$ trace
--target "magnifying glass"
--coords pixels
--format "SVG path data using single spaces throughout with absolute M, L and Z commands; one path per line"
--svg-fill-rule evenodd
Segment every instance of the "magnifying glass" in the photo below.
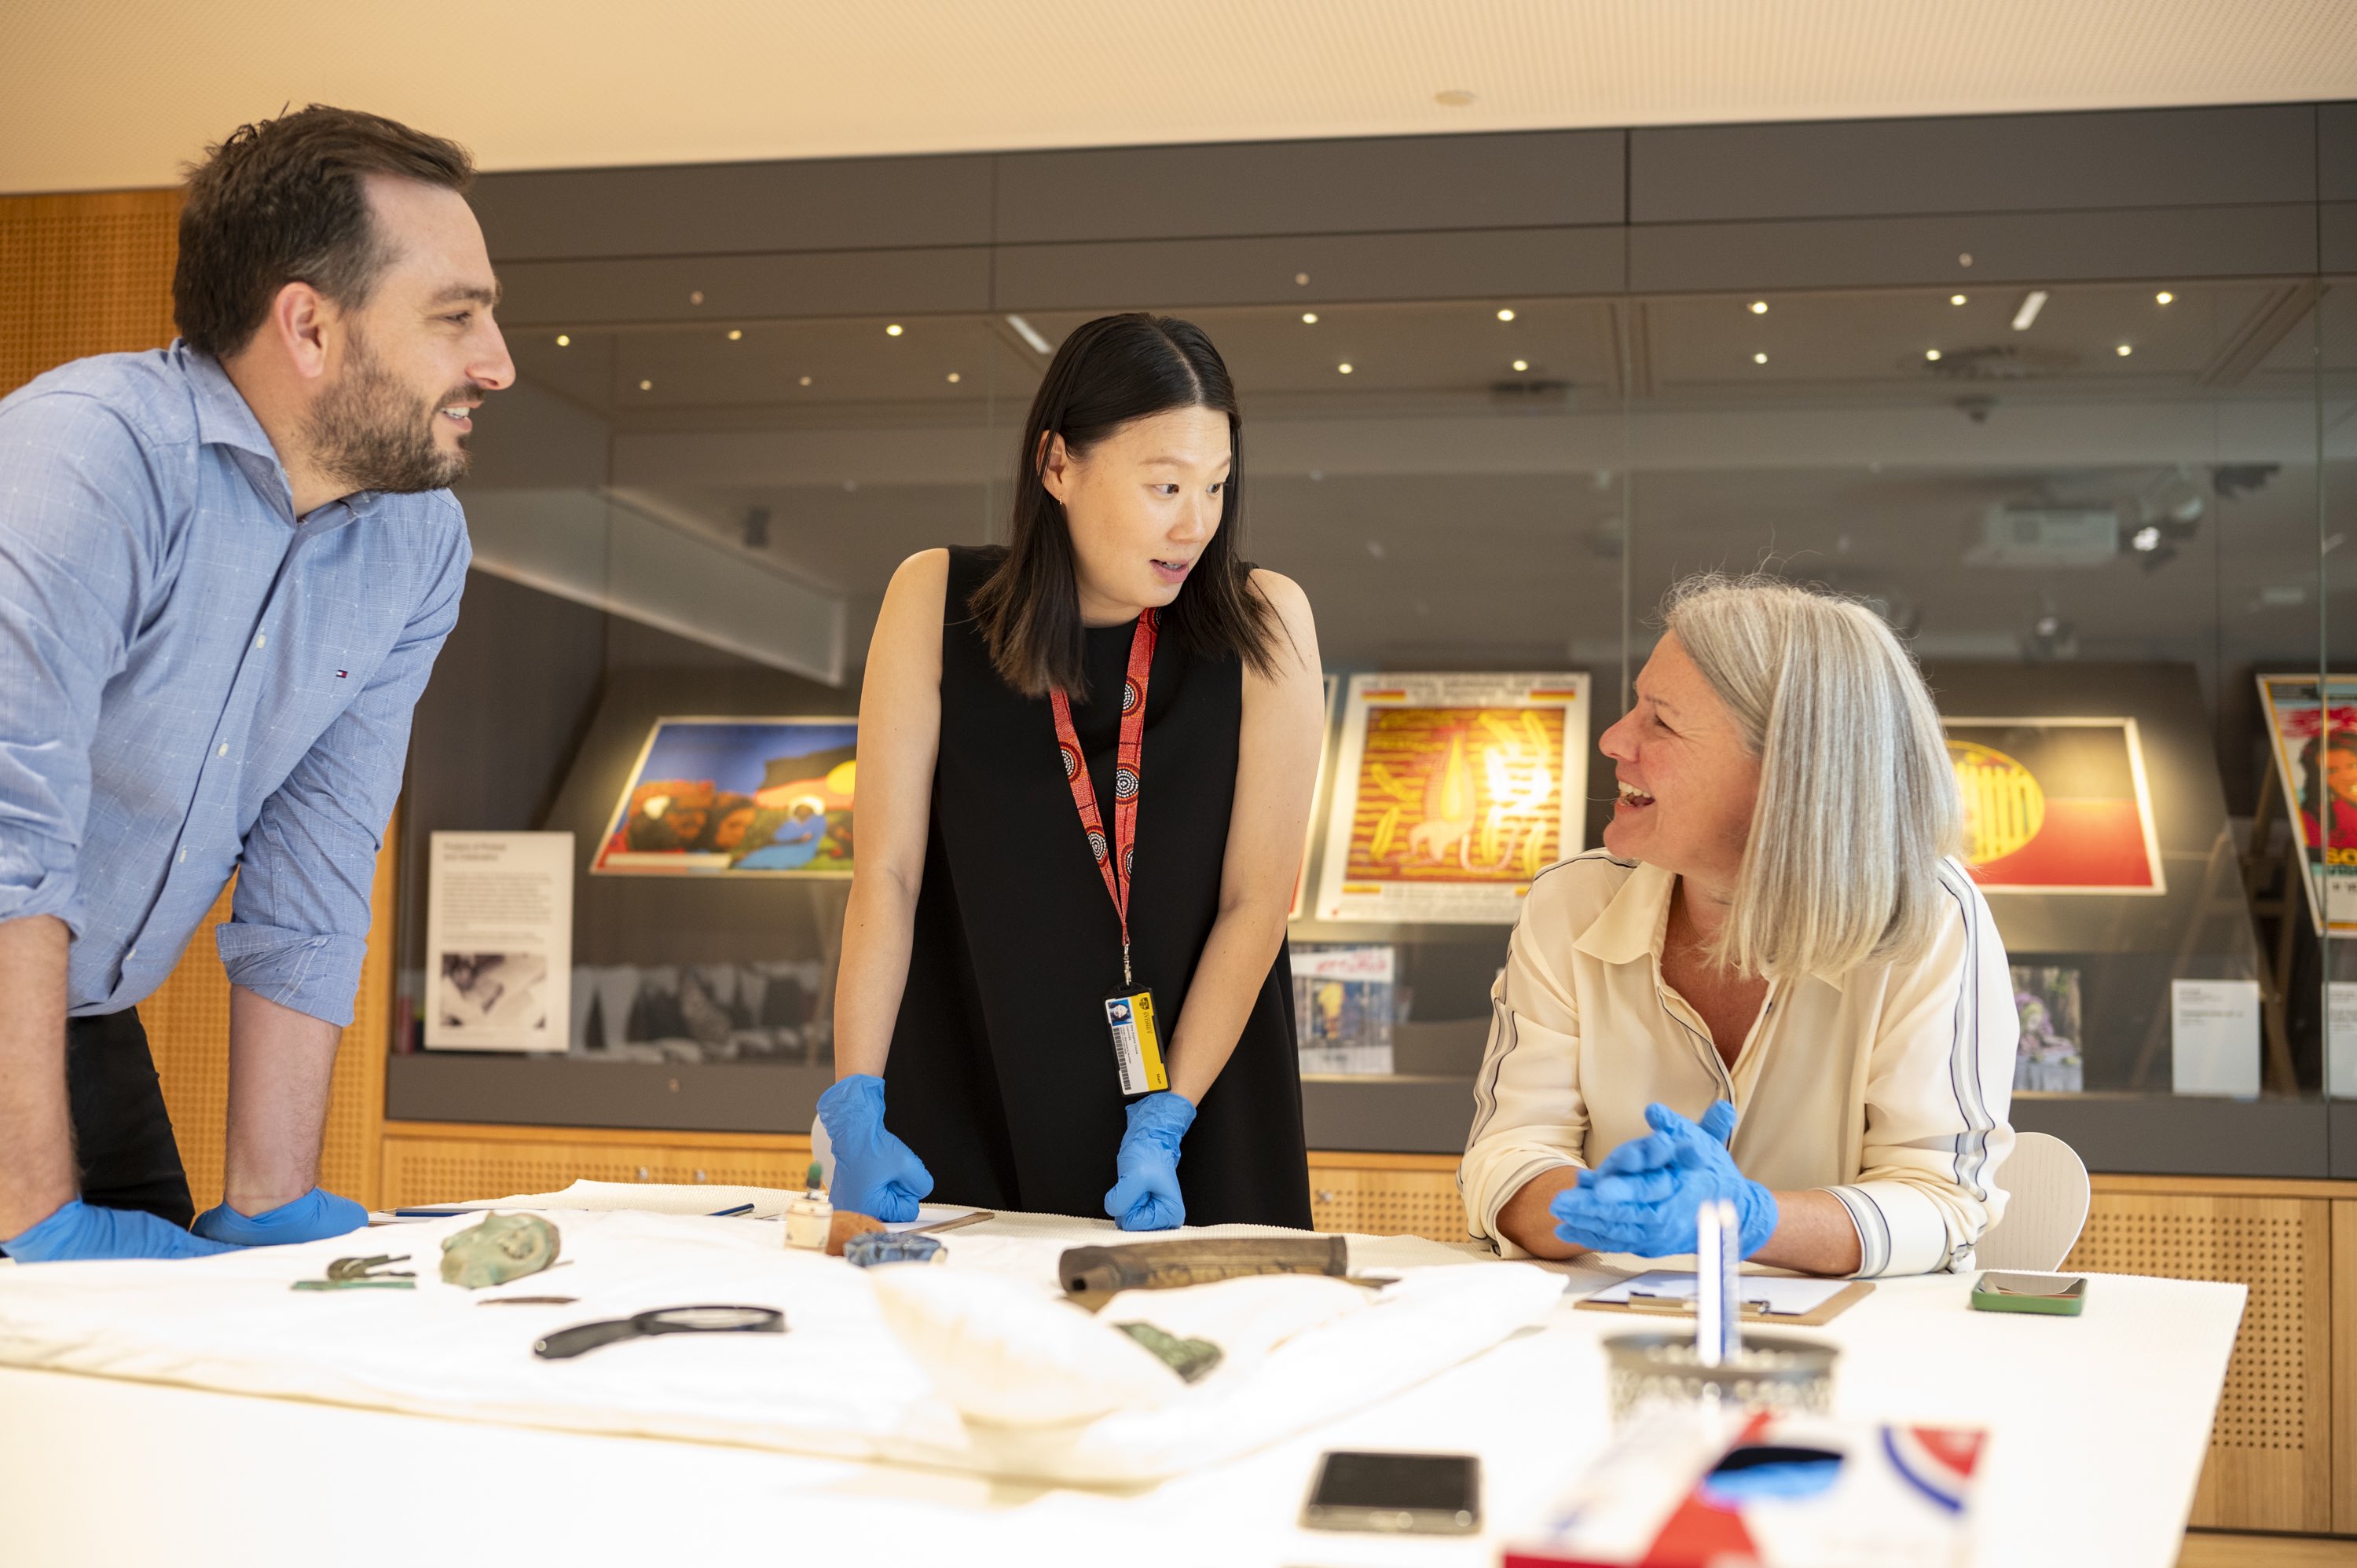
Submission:
M 679 1333 L 785 1333 L 784 1314 L 771 1308 L 740 1305 L 695 1305 L 647 1311 L 627 1318 L 589 1323 L 561 1330 L 535 1342 L 534 1356 L 545 1359 L 572 1359 L 601 1346 L 632 1338 Z

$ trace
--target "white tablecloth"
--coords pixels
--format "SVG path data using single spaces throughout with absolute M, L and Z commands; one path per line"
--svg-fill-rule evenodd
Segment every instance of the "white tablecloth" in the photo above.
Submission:
M 906 1466 L 411 1417 L 59 1373 L 0 1369 L 0 1561 L 12 1565 L 423 1563 L 641 1563 L 759 1552 L 761 1561 L 1068 1563 L 1489 1564 L 1609 1435 L 1598 1337 L 1631 1327 L 1627 1317 L 1572 1311 L 1566 1300 L 1540 1332 L 1517 1337 L 1383 1402 L 1240 1458 L 1130 1493 L 1016 1485 Z M 2078 1320 L 1968 1312 L 1968 1277 L 1883 1281 L 1873 1296 L 1818 1334 L 1844 1347 L 1836 1408 L 1852 1415 L 1986 1424 L 1995 1434 L 1978 1506 L 1980 1563 L 2090 1563 L 2164 1568 L 2173 1561 L 2243 1304 L 2240 1286 L 2097 1275 Z M 1480 1538 L 1396 1540 L 1299 1530 L 1294 1521 L 1317 1454 L 1340 1445 L 1477 1451 L 1485 1460 L 1487 1530 Z M 1100 1225 L 1033 1219 L 1008 1227 L 1017 1234 L 1107 1240 Z

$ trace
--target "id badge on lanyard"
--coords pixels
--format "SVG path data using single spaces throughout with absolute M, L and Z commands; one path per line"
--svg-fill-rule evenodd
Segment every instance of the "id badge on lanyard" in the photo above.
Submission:
M 1141 779 L 1142 746 L 1147 682 L 1158 632 L 1158 612 L 1148 608 L 1138 618 L 1125 680 L 1114 783 L 1114 832 L 1108 837 L 1072 722 L 1068 696 L 1059 690 L 1050 696 L 1063 768 L 1093 855 L 1120 922 L 1123 956 L 1122 985 L 1103 1004 L 1122 1091 L 1126 1097 L 1168 1089 L 1150 987 L 1138 986 L 1132 966 L 1128 915 Z

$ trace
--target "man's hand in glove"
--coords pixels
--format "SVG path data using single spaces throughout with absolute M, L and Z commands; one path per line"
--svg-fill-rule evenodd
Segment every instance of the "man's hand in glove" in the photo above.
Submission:
M 0 1240 L 0 1250 L 21 1263 L 122 1259 L 184 1259 L 232 1251 L 223 1244 L 202 1238 L 147 1212 L 94 1208 L 76 1198 L 59 1207 L 52 1215 L 13 1238 Z
M 306 1242 L 344 1234 L 366 1227 L 367 1212 L 358 1203 L 315 1187 L 299 1198 L 253 1216 L 242 1214 L 225 1202 L 198 1216 L 192 1228 L 197 1236 L 231 1246 L 244 1247 Z

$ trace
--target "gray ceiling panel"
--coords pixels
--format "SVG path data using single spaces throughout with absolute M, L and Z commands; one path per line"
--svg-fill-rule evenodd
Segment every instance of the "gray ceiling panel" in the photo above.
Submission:
M 1008 154 L 999 158 L 996 239 L 1017 242 L 1618 223 L 1623 219 L 1624 133 L 1609 130 Z
M 1630 133 L 1630 210 L 1635 223 L 1760 219 L 2155 207 L 2313 200 L 2315 192 L 2317 111 L 2308 104 L 2100 113 L 1640 129 Z
M 917 313 L 983 310 L 989 307 L 989 248 L 972 248 L 680 257 L 640 260 L 548 261 L 502 264 L 499 270 L 505 291 L 501 320 L 511 327 L 571 328 L 649 322 L 708 323 L 717 328 L 749 320 L 896 312 Z

